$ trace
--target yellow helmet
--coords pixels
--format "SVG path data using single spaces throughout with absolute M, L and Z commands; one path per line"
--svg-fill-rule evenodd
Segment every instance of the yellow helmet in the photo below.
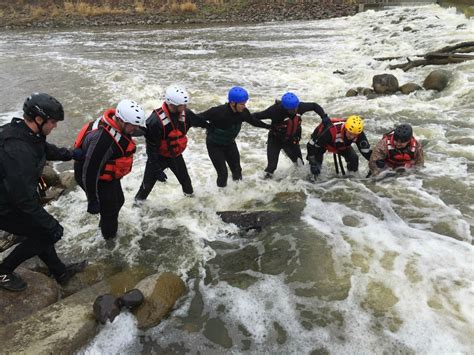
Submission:
M 359 135 L 363 131 L 364 125 L 363 121 L 361 117 L 357 115 L 352 115 L 347 118 L 345 125 L 345 129 L 349 132 L 353 134 Z

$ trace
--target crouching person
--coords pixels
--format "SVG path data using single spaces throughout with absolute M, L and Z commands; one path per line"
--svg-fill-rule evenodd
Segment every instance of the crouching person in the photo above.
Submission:
M 375 176 L 387 169 L 410 168 L 418 166 L 423 166 L 424 160 L 423 148 L 413 135 L 413 131 L 411 125 L 407 124 L 401 124 L 395 128 L 392 132 L 385 134 L 375 147 L 369 162 L 369 167 L 372 175 Z
M 37 186 L 45 164 L 47 160 L 66 161 L 73 159 L 78 153 L 64 148 L 60 148 L 46 142 L 46 138 L 56 126 L 58 122 L 64 120 L 64 113 L 62 105 L 52 96 L 43 93 L 30 95 L 26 100 L 23 107 L 24 114 L 23 119 L 13 118 L 11 123 L 0 127 L 0 230 L 25 237 L 0 264 L 0 288 L 12 291 L 22 291 L 28 286 L 21 277 L 14 272 L 17 267 L 25 261 L 35 256 L 39 257 L 46 265 L 54 278 L 61 284 L 67 283 L 73 275 L 85 268 L 85 261 L 67 266 L 61 261 L 56 252 L 55 243 L 60 240 L 63 235 L 63 228 L 59 222 L 41 206 L 37 190 Z
M 94 214 L 100 214 L 100 225 L 102 236 L 106 239 L 111 239 L 116 236 L 118 228 L 118 217 L 120 210 L 124 203 L 124 196 L 121 185 L 120 179 L 131 172 L 136 145 L 132 137 L 133 133 L 138 130 L 140 126 L 145 127 L 145 114 L 143 108 L 133 101 L 129 100 L 121 100 L 116 108 L 106 110 L 103 116 L 85 125 L 81 130 L 75 142 L 75 147 L 81 149 L 84 154 L 84 159 L 75 163 L 74 168 L 76 181 L 86 193 L 88 202 L 87 212 Z

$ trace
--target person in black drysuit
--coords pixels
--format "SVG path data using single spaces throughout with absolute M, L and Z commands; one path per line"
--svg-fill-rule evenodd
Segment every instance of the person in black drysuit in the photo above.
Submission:
M 46 137 L 64 117 L 63 107 L 56 99 L 47 94 L 34 94 L 26 99 L 23 108 L 24 114 L 23 119 L 13 118 L 10 123 L 0 127 L 0 230 L 25 237 L 0 264 L 0 287 L 10 291 L 23 291 L 28 285 L 14 271 L 20 264 L 36 255 L 46 264 L 53 277 L 61 284 L 65 283 L 76 273 L 83 270 L 85 266 L 85 262 L 74 264 L 67 266 L 61 261 L 56 252 L 55 243 L 63 237 L 63 228 L 59 222 L 42 207 L 37 190 L 38 183 L 47 160 L 67 161 L 73 158 L 80 159 L 81 152 L 57 147 L 46 142 Z
M 87 212 L 94 214 L 100 214 L 100 221 L 99 225 L 104 239 L 109 240 L 115 238 L 118 230 L 118 217 L 125 200 L 120 179 L 132 171 L 133 157 L 136 147 L 132 135 L 138 135 L 140 125 L 145 127 L 145 112 L 135 101 L 121 99 L 116 108 L 107 109 L 102 116 L 95 121 L 87 123 L 80 132 L 76 140 L 75 146 L 83 151 L 85 156 L 83 160 L 75 163 L 74 168 L 76 181 L 86 193 L 88 203 Z
M 226 164 L 227 163 L 232 173 L 233 180 L 242 180 L 242 170 L 240 162 L 240 154 L 235 139 L 241 130 L 242 122 L 246 122 L 256 127 L 258 127 L 270 129 L 270 125 L 253 118 L 248 110 L 245 106 L 249 96 L 247 91 L 240 87 L 232 87 L 228 94 L 228 103 L 212 108 L 198 115 L 210 123 L 207 130 L 206 143 L 209 156 L 217 172 L 217 187 L 224 187 L 227 185 L 228 171 Z
M 267 148 L 267 157 L 268 163 L 265 169 L 266 174 L 265 178 L 271 178 L 277 167 L 280 151 L 283 149 L 287 156 L 295 163 L 299 160 L 303 163 L 301 150 L 299 144 L 301 137 L 301 115 L 309 111 L 315 111 L 323 120 L 329 120 L 329 118 L 321 106 L 315 103 L 300 102 L 297 96 L 291 92 L 287 92 L 282 97 L 281 101 L 276 102 L 265 110 L 260 112 L 253 113 L 252 116 L 258 120 L 271 119 L 271 128 L 268 135 Z
M 327 121 L 323 121 L 313 132 L 310 140 L 307 145 L 307 158 L 310 164 L 310 168 L 312 175 L 316 177 L 320 174 L 324 153 L 328 151 L 343 157 L 347 164 L 347 170 L 354 172 L 358 171 L 359 163 L 359 159 L 357 154 L 351 146 L 354 142 L 365 159 L 369 160 L 372 153 L 370 144 L 363 130 L 364 126 L 362 118 L 356 115 L 352 115 L 345 119 L 338 119 L 334 118 Z
M 187 196 L 192 196 L 194 191 L 191 180 L 182 153 L 185 149 L 187 144 L 187 138 L 186 134 L 190 127 L 199 127 L 206 128 L 208 125 L 204 120 L 186 107 L 189 102 L 189 96 L 186 90 L 178 86 L 174 85 L 167 88 L 165 94 L 165 101 L 160 108 L 154 110 L 146 121 L 147 130 L 145 135 L 146 143 L 147 160 L 143 180 L 135 197 L 135 201 L 139 202 L 145 200 L 151 192 L 157 180 L 165 183 L 167 176 L 164 170 L 168 168 L 172 171 L 178 180 L 182 187 L 183 193 Z

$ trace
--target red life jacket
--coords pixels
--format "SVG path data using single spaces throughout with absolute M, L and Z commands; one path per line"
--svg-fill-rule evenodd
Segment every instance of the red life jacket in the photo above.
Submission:
M 103 116 L 83 126 L 76 139 L 74 146 L 76 148 L 81 148 L 85 136 L 91 132 L 101 128 L 105 130 L 113 139 L 122 155 L 121 157 L 107 161 L 104 166 L 99 179 L 103 181 L 111 181 L 114 179 L 119 179 L 131 172 L 133 163 L 133 156 L 136 150 L 136 145 L 132 138 L 120 133 L 120 128 L 113 118 L 115 114 L 115 109 L 111 108 L 104 112 Z
M 345 125 L 346 119 L 340 118 L 331 118 L 332 125 L 327 128 L 332 136 L 331 143 L 327 144 L 323 146 L 326 150 L 332 153 L 337 153 L 345 150 L 349 148 L 352 143 L 357 141 L 357 137 L 348 144 L 345 141 Z M 326 130 L 321 122 L 316 128 L 316 136 L 318 137 L 322 135 Z
M 278 135 L 282 140 L 287 141 L 292 141 L 295 143 L 299 142 L 301 135 L 301 124 L 302 120 L 300 114 L 296 114 L 293 118 L 285 118 L 282 123 L 276 126 L 274 131 L 275 135 Z
M 415 163 L 415 155 L 417 143 L 416 139 L 413 136 L 410 140 L 409 143 L 405 148 L 401 149 L 395 148 L 394 144 L 393 131 L 392 133 L 386 134 L 383 139 L 386 143 L 388 150 L 388 155 L 385 161 L 390 168 L 405 167 L 412 167 Z
M 186 120 L 185 111 L 183 111 L 178 119 L 178 128 L 173 124 L 168 108 L 164 102 L 162 107 L 156 111 L 157 119 L 161 122 L 163 130 L 163 137 L 158 150 L 160 155 L 167 157 L 177 157 L 184 151 L 187 145 L 186 126 Z

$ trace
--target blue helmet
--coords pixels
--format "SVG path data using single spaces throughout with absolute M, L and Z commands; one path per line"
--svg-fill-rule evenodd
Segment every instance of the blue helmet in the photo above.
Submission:
M 241 87 L 235 86 L 230 89 L 228 93 L 228 100 L 229 102 L 242 103 L 248 101 L 249 97 L 248 93 L 245 89 Z
M 289 91 L 282 96 L 281 101 L 282 107 L 287 110 L 292 110 L 297 108 L 300 102 L 297 96 Z

